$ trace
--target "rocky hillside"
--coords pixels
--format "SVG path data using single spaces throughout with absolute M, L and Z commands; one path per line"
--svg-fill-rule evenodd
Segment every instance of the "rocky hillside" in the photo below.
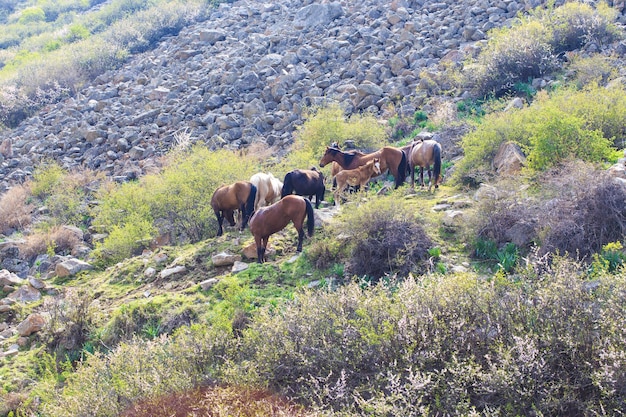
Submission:
M 516 15 L 542 4 L 540 0 L 427 1 L 421 0 L 396 0 L 384 4 L 375 0 L 325 2 L 321 3 L 308 0 L 283 0 L 269 3 L 242 0 L 223 4 L 204 22 L 182 30 L 178 36 L 166 38 L 154 50 L 134 57 L 121 69 L 103 74 L 73 97 L 43 110 L 13 130 L 2 132 L 0 152 L 0 191 L 27 178 L 41 160 L 55 159 L 68 168 L 82 166 L 105 172 L 118 180 L 134 178 L 148 172 L 158 164 L 158 157 L 175 144 L 178 132 L 184 132 L 195 141 L 203 142 L 212 147 L 240 148 L 256 142 L 265 142 L 280 155 L 291 144 L 305 108 L 330 101 L 339 102 L 351 112 L 369 111 L 383 118 L 391 107 L 402 114 L 410 115 L 421 106 L 424 98 L 417 93 L 422 71 L 436 72 L 441 60 L 456 61 L 473 52 L 490 28 L 507 25 Z M 622 11 L 620 22 L 625 23 L 624 2 L 616 1 L 608 2 Z

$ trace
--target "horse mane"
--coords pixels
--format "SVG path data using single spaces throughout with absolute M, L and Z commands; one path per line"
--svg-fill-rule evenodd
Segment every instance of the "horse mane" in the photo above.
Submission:
M 335 155 L 338 153 L 342 155 L 344 160 L 345 165 L 350 165 L 352 162 L 354 158 L 358 153 L 358 151 L 345 152 L 339 149 L 333 148 L 328 148 L 329 151 Z

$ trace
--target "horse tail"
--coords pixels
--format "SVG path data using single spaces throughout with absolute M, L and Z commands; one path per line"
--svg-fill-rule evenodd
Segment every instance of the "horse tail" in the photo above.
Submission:
M 396 187 L 400 186 L 401 185 L 405 182 L 407 173 L 407 159 L 406 154 L 405 152 L 401 150 L 401 154 L 402 154 L 400 163 L 398 167 L 398 172 L 396 178 Z
M 433 152 L 434 164 L 433 168 L 434 178 L 434 184 L 437 185 L 439 181 L 439 179 L 441 172 L 441 167 L 442 163 L 441 158 L 441 145 L 437 143 L 434 147 Z
M 254 184 L 250 184 L 250 191 L 247 199 L 246 202 L 245 214 L 248 218 L 251 217 L 255 210 L 255 204 L 257 192 L 257 188 Z
M 313 235 L 314 231 L 315 222 L 313 206 L 309 200 L 305 198 L 306 209 L 307 217 L 307 226 L 308 236 L 310 237 Z
M 286 174 L 283 182 L 283 186 L 281 192 L 281 198 L 283 198 L 287 195 L 291 195 L 293 191 L 292 182 L 291 176 L 292 178 L 292 173 L 290 172 Z

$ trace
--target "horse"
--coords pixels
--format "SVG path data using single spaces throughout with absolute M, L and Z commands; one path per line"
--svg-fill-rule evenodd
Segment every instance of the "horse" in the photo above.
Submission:
M 411 147 L 408 158 L 411 175 L 411 187 L 414 188 L 415 170 L 416 167 L 420 167 L 420 182 L 422 187 L 424 187 L 423 171 L 425 167 L 428 171 L 429 183 L 428 191 L 430 192 L 433 185 L 437 188 L 441 180 L 441 155 L 442 149 L 440 144 L 434 140 L 428 139 L 418 142 L 414 142 Z M 431 177 L 431 164 L 433 168 L 434 180 Z
M 239 210 L 240 226 L 241 232 L 246 226 L 249 219 L 254 212 L 254 205 L 258 188 L 248 181 L 238 181 L 232 184 L 219 186 L 215 191 L 211 199 L 211 205 L 214 211 L 218 221 L 218 229 L 217 236 L 221 236 L 223 233 L 222 225 L 225 217 L 232 228 L 235 224 L 234 215 L 234 210 Z
M 332 147 L 326 147 L 326 150 L 319 163 L 322 167 L 331 162 L 336 162 L 344 169 L 353 169 L 365 164 L 370 160 L 376 158 L 380 158 L 380 165 L 381 173 L 389 170 L 395 179 L 395 188 L 398 188 L 406 180 L 406 172 L 407 158 L 405 154 L 402 150 L 392 147 L 384 147 L 375 152 L 367 154 L 357 151 L 345 152 Z
M 260 207 L 272 204 L 280 200 L 283 183 L 270 173 L 256 173 L 250 178 L 250 182 L 257 187 L 257 191 L 255 203 L 255 212 Z
M 284 178 L 281 194 L 281 198 L 294 193 L 301 196 L 308 196 L 310 201 L 314 195 L 316 197 L 315 208 L 317 209 L 324 197 L 325 191 L 324 178 L 322 173 L 314 168 L 310 170 L 295 169 L 287 173 Z
M 285 228 L 291 220 L 298 233 L 298 237 L 297 252 L 302 252 L 304 233 L 303 227 L 305 215 L 307 219 L 307 230 L 309 238 L 313 235 L 315 223 L 313 207 L 310 201 L 303 197 L 295 195 L 287 195 L 275 204 L 265 207 L 260 208 L 253 216 L 250 221 L 250 230 L 254 237 L 257 250 L 257 262 L 262 263 L 266 261 L 265 254 L 269 239 L 271 235 Z
M 381 175 L 380 162 L 380 158 L 374 158 L 366 163 L 366 164 L 351 170 L 343 170 L 338 173 L 336 177 L 337 183 L 337 187 L 334 194 L 337 205 L 340 205 L 340 194 L 344 191 L 347 186 L 359 187 L 363 188 L 374 175 Z

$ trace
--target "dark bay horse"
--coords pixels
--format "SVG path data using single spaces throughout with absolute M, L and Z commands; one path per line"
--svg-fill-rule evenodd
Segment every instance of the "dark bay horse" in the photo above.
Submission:
M 420 183 L 423 188 L 424 184 L 423 171 L 425 167 L 428 170 L 429 184 L 429 193 L 433 185 L 438 189 L 438 185 L 441 181 L 441 144 L 434 140 L 429 139 L 413 143 L 408 154 L 408 158 L 411 176 L 411 187 L 414 188 L 415 168 L 420 167 Z M 431 177 L 431 164 L 434 178 Z
M 303 170 L 299 169 L 293 170 L 287 173 L 284 178 L 281 194 L 282 198 L 293 193 L 302 196 L 308 196 L 310 201 L 314 195 L 316 197 L 315 208 L 317 209 L 324 197 L 325 191 L 324 178 L 322 173 L 314 168 L 310 170 Z
M 373 176 L 381 174 L 380 161 L 378 158 L 374 158 L 363 165 L 351 170 L 342 170 L 336 174 L 337 186 L 334 195 L 336 204 L 340 206 L 340 197 L 343 191 L 349 186 L 364 188 L 365 186 Z
M 367 154 L 358 151 L 346 152 L 340 150 L 332 147 L 327 147 L 326 150 L 319 163 L 321 167 L 331 162 L 336 162 L 344 169 L 353 169 L 365 164 L 370 160 L 376 158 L 380 158 L 380 168 L 382 172 L 389 170 L 395 179 L 395 188 L 404 183 L 406 176 L 407 157 L 402 150 L 392 147 L 384 147 L 375 152 Z
M 313 235 L 315 222 L 313 208 L 311 202 L 307 199 L 303 197 L 294 195 L 287 195 L 275 204 L 265 207 L 260 208 L 253 216 L 250 221 L 250 230 L 254 237 L 257 250 L 258 263 L 262 263 L 266 261 L 265 254 L 269 239 L 271 235 L 283 229 L 292 221 L 298 233 L 298 238 L 297 251 L 301 253 L 304 234 L 303 226 L 305 217 L 307 218 L 307 231 L 309 237 Z
M 240 226 L 240 230 L 243 230 L 246 226 L 250 217 L 254 211 L 254 205 L 257 191 L 256 187 L 248 181 L 239 181 L 229 185 L 224 185 L 217 188 L 213 194 L 211 201 L 211 205 L 214 211 L 218 221 L 218 229 L 217 236 L 221 236 L 223 233 L 222 225 L 225 217 L 231 226 L 235 226 L 234 213 L 235 210 L 239 210 Z

